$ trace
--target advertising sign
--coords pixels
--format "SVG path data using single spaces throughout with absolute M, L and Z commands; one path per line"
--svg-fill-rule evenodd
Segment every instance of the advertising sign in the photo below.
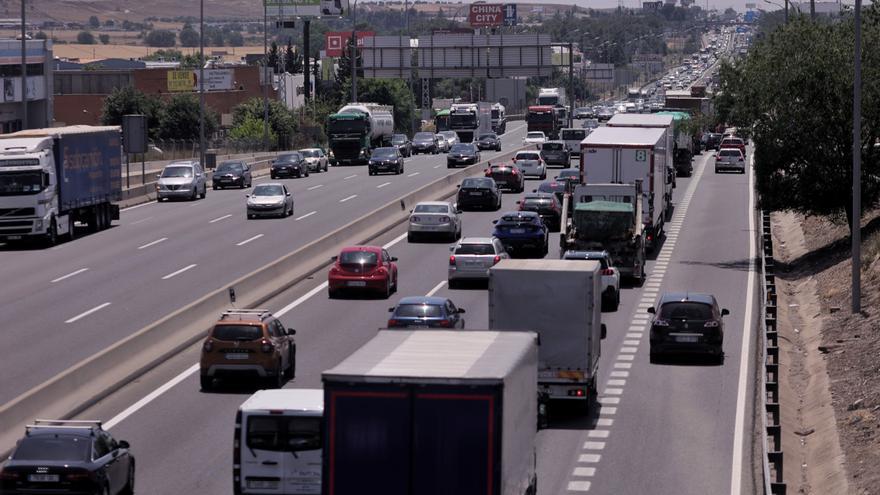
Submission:
M 496 27 L 501 26 L 505 18 L 504 4 L 471 4 L 469 7 L 469 15 L 468 19 L 471 26 L 475 28 L 488 27 Z
M 167 86 L 169 92 L 185 92 L 192 91 L 196 82 L 195 74 L 193 71 L 185 70 L 171 70 L 167 72 Z
M 264 0 L 264 4 L 269 11 L 270 15 L 274 15 L 276 12 L 281 15 L 288 16 L 304 17 L 341 16 L 347 13 L 349 4 L 347 0 Z
M 169 92 L 185 92 L 198 91 L 199 88 L 198 79 L 199 70 L 172 70 L 167 72 L 167 83 Z M 204 69 L 205 78 L 204 87 L 205 91 L 216 91 L 231 90 L 233 87 L 234 73 L 234 69 Z
M 517 26 L 517 4 L 506 4 L 504 7 L 504 17 L 503 22 L 504 26 Z
M 351 37 L 351 31 L 344 31 L 342 32 L 325 32 L 325 38 L 326 56 L 331 57 L 337 57 L 342 56 L 343 50 L 347 47 Z M 364 44 L 364 38 L 375 36 L 375 32 L 369 31 L 360 31 L 356 33 L 357 37 L 357 44 L 358 48 L 363 48 Z

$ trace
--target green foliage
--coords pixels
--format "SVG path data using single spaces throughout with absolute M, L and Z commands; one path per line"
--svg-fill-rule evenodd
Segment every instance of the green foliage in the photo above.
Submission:
M 294 74 L 303 72 L 303 56 L 298 51 L 294 50 L 293 43 L 289 40 L 284 52 L 284 71 L 288 73 Z
M 723 100 L 720 110 L 732 124 L 746 130 L 755 143 L 755 172 L 761 207 L 770 210 L 793 210 L 812 215 L 851 215 L 852 114 L 853 60 L 854 33 L 852 15 L 834 23 L 812 23 L 807 18 L 793 19 L 787 28 L 775 30 L 751 49 L 748 57 L 735 66 L 725 66 L 721 73 L 721 90 L 728 100 Z M 880 150 L 875 144 L 880 135 L 880 50 L 867 48 L 880 46 L 880 5 L 875 3 L 863 16 L 862 105 L 861 153 L 863 173 L 861 179 L 863 209 L 876 206 L 880 197 Z
M 176 139 L 199 140 L 199 101 L 197 96 L 191 92 L 173 95 L 165 106 L 165 110 L 162 114 L 159 127 L 159 137 L 163 139 Z M 207 108 L 205 114 L 205 134 L 208 138 L 217 130 L 219 118 L 216 113 Z
M 103 44 L 109 44 L 110 40 L 110 36 L 107 34 L 100 34 L 99 37 L 100 42 Z
M 178 61 L 183 58 L 183 54 L 180 50 L 172 49 L 159 49 L 146 56 L 142 57 L 143 60 L 148 61 L 158 61 L 162 60 L 167 61 Z
M 171 47 L 175 46 L 176 38 L 176 34 L 168 30 L 152 30 L 145 36 L 145 41 L 148 46 L 155 47 Z
M 277 44 L 274 40 L 270 46 L 267 52 L 267 65 L 272 68 L 274 73 L 278 73 L 280 56 L 279 49 Z
M 34 38 L 37 39 L 45 40 L 48 39 L 48 35 L 43 31 L 40 31 L 35 34 Z
M 229 46 L 234 47 L 239 47 L 244 45 L 244 39 L 241 33 L 237 31 L 230 31 L 227 36 L 227 42 Z
M 112 93 L 105 98 L 103 104 L 101 119 L 102 125 L 122 125 L 123 115 L 134 114 L 142 114 L 147 116 L 147 123 L 150 137 L 155 139 L 158 135 L 160 122 L 164 108 L 164 102 L 156 97 L 148 96 L 130 86 L 113 89 Z
M 296 131 L 296 120 L 293 113 L 285 107 L 283 103 L 274 99 L 269 99 L 269 128 L 277 137 L 278 146 L 282 149 L 286 149 L 289 145 Z M 264 110 L 262 98 L 253 98 L 235 107 L 233 114 L 233 126 L 243 125 L 248 119 L 257 120 L 261 123 L 261 129 L 264 118 Z
M 262 118 L 258 119 L 252 116 L 248 116 L 232 128 L 229 134 L 230 139 L 252 142 L 262 142 L 264 135 L 264 127 Z M 274 130 L 270 126 L 269 131 L 269 141 L 272 146 L 276 146 L 278 138 Z
M 192 25 L 187 23 L 183 27 L 178 36 L 180 41 L 181 46 L 186 47 L 198 47 L 200 38 L 199 32 L 194 29 Z
M 101 25 L 100 21 L 98 17 L 93 15 L 89 18 L 89 22 L 88 23 L 90 28 L 93 29 L 98 29 Z
M 77 43 L 82 44 L 95 44 L 96 42 L 94 35 L 88 31 L 80 31 L 77 36 Z
M 413 95 L 408 86 L 407 81 L 396 79 L 362 79 L 358 78 L 358 101 L 375 103 L 385 105 L 392 105 L 394 109 L 395 131 L 409 133 L 411 129 L 411 122 L 417 115 Z M 350 85 L 348 90 L 350 95 Z

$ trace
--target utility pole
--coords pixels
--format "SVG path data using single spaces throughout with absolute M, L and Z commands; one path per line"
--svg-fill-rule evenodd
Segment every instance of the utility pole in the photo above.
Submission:
M 353 23 L 351 41 L 351 59 L 350 63 L 351 71 L 351 95 L 352 103 L 357 103 L 357 45 L 356 22 L 356 12 L 357 0 L 355 0 L 353 10 L 352 8 L 353 19 Z
M 853 91 L 853 132 L 852 199 L 852 224 L 851 228 L 852 258 L 852 314 L 860 314 L 861 304 L 860 276 L 861 268 L 861 241 L 860 228 L 861 206 L 861 187 L 860 183 L 861 169 L 861 66 L 861 0 L 855 0 L 854 24 L 854 65 L 855 69 Z
M 206 166 L 205 161 L 205 105 L 204 82 L 204 68 L 205 64 L 204 49 L 204 0 L 200 0 L 200 32 L 199 51 L 200 55 L 199 68 L 199 82 L 198 86 L 199 92 L 199 137 L 200 141 L 199 152 L 199 163 L 203 170 Z
M 26 0 L 21 0 L 21 73 L 22 95 L 22 129 L 27 129 L 29 126 L 28 120 L 27 91 L 27 74 L 26 31 Z
M 574 94 L 573 49 L 573 42 L 568 42 L 569 56 L 569 105 L 568 126 L 569 128 L 573 127 L 574 101 Z
M 303 63 L 304 73 L 304 92 L 306 104 L 311 97 L 310 74 L 310 46 L 309 42 L 310 32 L 310 18 L 304 18 L 303 37 L 304 35 L 303 42 L 304 59 Z
M 268 17 L 266 0 L 263 0 L 264 6 L 264 14 L 263 25 L 264 37 L 263 80 L 264 85 L 263 90 L 263 105 L 264 115 L 263 138 L 263 145 L 264 151 L 269 151 L 269 105 L 268 101 L 269 87 L 271 84 L 271 79 L 268 67 L 268 28 L 267 19 Z
M 785 5 L 784 12 L 784 23 L 787 27 L 789 20 L 789 0 L 784 0 Z

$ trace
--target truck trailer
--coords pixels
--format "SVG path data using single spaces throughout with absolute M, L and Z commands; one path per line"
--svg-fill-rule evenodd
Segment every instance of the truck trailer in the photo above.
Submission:
M 368 163 L 372 150 L 377 147 L 390 146 L 391 139 L 394 131 L 393 107 L 369 103 L 349 103 L 328 117 L 327 130 L 330 165 L 363 164 Z
M 535 495 L 537 486 L 535 438 L 537 427 L 537 335 L 533 332 L 383 330 L 339 364 L 323 373 L 325 421 L 323 487 L 324 495 L 360 495 L 371 492 L 386 495 L 448 495 L 452 494 Z
M 677 164 L 674 152 L 675 137 L 678 128 L 675 124 L 673 116 L 665 113 L 657 113 L 653 114 L 618 114 L 611 118 L 606 125 L 610 127 L 623 127 L 656 128 L 664 130 L 665 146 L 665 158 L 667 173 L 671 177 L 675 178 L 675 175 L 690 176 L 692 168 L 690 161 L 690 156 L 679 159 L 687 158 L 687 163 Z M 668 215 L 672 214 L 672 189 L 676 186 L 673 179 L 671 188 L 667 188 L 665 196 L 666 205 L 665 210 Z M 681 173 L 677 174 L 680 166 Z M 671 219 L 667 215 L 666 221 Z
M 86 223 L 92 232 L 110 228 L 112 220 L 119 220 L 119 208 L 117 204 L 122 195 L 121 172 L 122 155 L 120 127 L 115 126 L 78 126 L 26 130 L 0 136 L 0 241 L 13 242 L 28 240 L 39 240 L 53 246 L 61 235 L 74 239 L 76 222 Z

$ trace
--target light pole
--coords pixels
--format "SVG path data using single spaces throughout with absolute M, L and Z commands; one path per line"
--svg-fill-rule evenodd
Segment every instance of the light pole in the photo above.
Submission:
M 268 68 L 268 25 L 267 21 L 268 15 L 267 11 L 268 9 L 267 0 L 263 0 L 264 6 L 264 12 L 263 27 L 264 37 L 263 80 L 264 85 L 263 90 L 263 109 L 264 113 L 263 134 L 263 146 L 265 151 L 269 151 L 269 132 L 268 128 L 269 122 L 269 108 L 268 97 L 270 81 L 270 74 Z
M 204 0 L 200 0 L 200 15 L 199 68 L 199 82 L 198 86 L 199 92 L 199 138 L 200 142 L 199 151 L 199 162 L 202 168 L 205 169 L 205 105 L 204 82 L 204 67 L 206 62 L 204 56 Z
M 351 59 L 350 63 L 351 71 L 351 95 L 352 103 L 357 103 L 357 49 L 356 22 L 356 12 L 357 0 L 355 0 L 352 11 L 353 17 L 353 23 L 351 41 Z
M 861 252 L 860 245 L 861 241 L 860 228 L 861 206 L 861 188 L 860 184 L 861 168 L 861 63 L 861 0 L 855 0 L 854 24 L 854 74 L 853 97 L 853 140 L 852 191 L 853 195 L 852 206 L 851 246 L 852 250 L 852 313 L 856 314 L 860 313 L 861 301 L 860 279 L 861 263 Z
M 21 0 L 21 64 L 22 104 L 22 129 L 27 129 L 29 125 L 28 120 L 27 95 L 27 65 L 26 42 L 26 0 Z

